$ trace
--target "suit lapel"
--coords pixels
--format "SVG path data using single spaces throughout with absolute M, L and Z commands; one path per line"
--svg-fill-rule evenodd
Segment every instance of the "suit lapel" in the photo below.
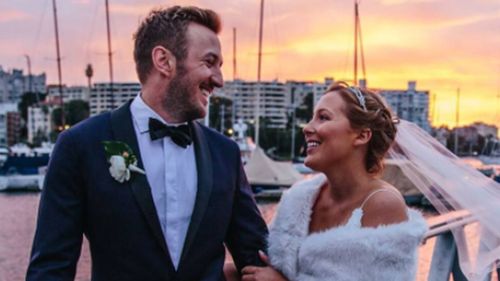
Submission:
M 129 182 L 136 200 L 140 207 L 151 230 L 159 245 L 168 257 L 169 265 L 173 269 L 173 265 L 161 228 L 148 181 L 146 175 L 138 173 L 133 173 Z M 111 122 L 112 132 L 115 140 L 123 142 L 128 144 L 134 152 L 138 160 L 138 165 L 142 170 L 144 167 L 141 157 L 137 139 L 133 125 L 132 116 L 130 110 L 131 101 L 111 112 Z
M 195 152 L 198 181 L 196 199 L 191 220 L 186 237 L 179 265 L 182 266 L 184 261 L 187 257 L 194 241 L 197 232 L 207 208 L 213 184 L 212 160 L 210 152 L 210 148 L 208 145 L 205 134 L 203 132 L 201 125 L 196 122 L 192 122 L 191 127 L 193 135 L 193 141 Z

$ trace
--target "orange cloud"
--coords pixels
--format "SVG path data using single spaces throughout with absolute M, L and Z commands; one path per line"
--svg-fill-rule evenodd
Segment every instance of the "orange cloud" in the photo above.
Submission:
M 406 89 L 408 80 L 416 80 L 418 89 L 428 90 L 436 96 L 434 123 L 454 125 L 456 89 L 461 88 L 461 111 L 460 124 L 480 120 L 500 125 L 498 102 L 494 102 L 500 90 L 500 5 L 498 0 L 471 1 L 467 0 L 442 1 L 423 0 L 380 0 L 376 1 L 361 1 L 360 10 L 368 83 L 371 87 Z M 351 80 L 353 75 L 353 1 L 331 1 L 317 0 L 299 1 L 277 0 L 265 2 L 263 65 L 262 79 L 297 80 L 310 80 L 323 81 L 324 76 L 332 76 L 336 79 Z M 104 4 L 86 5 L 90 0 L 71 0 L 59 8 L 61 43 L 63 58 L 63 82 L 70 84 L 85 84 L 83 70 L 89 61 L 94 65 L 95 81 L 108 81 L 108 74 L 106 37 L 103 10 Z M 232 27 L 238 28 L 238 77 L 249 80 L 256 80 L 259 15 L 259 2 L 251 0 L 176 0 L 171 3 L 182 5 L 197 5 L 213 9 L 221 15 L 224 27 L 220 35 L 225 63 L 222 69 L 226 79 L 232 79 Z M 144 17 L 155 6 L 170 5 L 163 0 L 138 1 L 110 1 L 115 75 L 115 81 L 137 81 L 132 55 L 132 35 L 137 27 L 138 19 Z M 7 35 L 0 45 L 0 63 L 8 68 L 25 68 L 25 62 L 21 50 L 34 49 L 35 21 L 19 21 L 31 15 L 26 13 L 23 6 L 16 9 L 0 11 L 0 22 L 15 21 L 15 24 L 0 24 L 0 31 Z M 47 72 L 49 82 L 54 83 L 57 77 L 55 61 L 44 59 L 54 57 L 52 19 L 48 9 L 41 30 L 40 41 L 32 55 L 33 70 Z M 13 33 L 14 27 L 24 28 L 24 32 Z M 99 8 L 99 14 L 91 17 L 95 7 Z M 64 9 L 72 5 L 72 10 Z

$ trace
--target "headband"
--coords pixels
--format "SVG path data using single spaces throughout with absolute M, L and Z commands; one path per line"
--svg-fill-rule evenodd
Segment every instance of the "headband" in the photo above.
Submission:
M 365 98 L 361 91 L 358 87 L 352 86 L 351 86 L 347 88 L 350 92 L 354 94 L 358 101 L 360 106 L 362 107 L 364 111 L 367 111 L 366 105 Z

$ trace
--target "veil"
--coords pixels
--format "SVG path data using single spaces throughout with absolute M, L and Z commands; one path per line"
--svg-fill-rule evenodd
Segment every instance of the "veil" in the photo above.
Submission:
M 389 151 L 388 156 L 401 163 L 400 168 L 405 175 L 426 197 L 440 214 L 451 214 L 456 211 L 470 213 L 473 223 L 452 230 L 457 247 L 461 269 L 468 279 L 475 281 L 482 280 L 495 268 L 500 257 L 500 184 L 485 176 L 473 168 L 465 164 L 456 156 L 440 143 L 416 125 L 408 121 L 400 120 L 397 129 L 396 139 L 393 146 Z M 471 240 L 471 236 L 477 237 Z

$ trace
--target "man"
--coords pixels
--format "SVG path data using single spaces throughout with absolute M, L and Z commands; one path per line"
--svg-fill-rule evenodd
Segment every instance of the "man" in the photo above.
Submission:
M 224 244 L 228 247 L 239 270 L 246 265 L 260 265 L 258 250 L 265 248 L 266 227 L 255 204 L 243 170 L 237 145 L 221 135 L 193 121 L 206 115 L 207 99 L 214 89 L 223 85 L 221 70 L 222 59 L 218 34 L 221 21 L 213 11 L 192 7 L 173 7 L 152 11 L 140 25 L 135 35 L 134 57 L 142 91 L 137 97 L 117 110 L 91 118 L 61 134 L 51 158 L 41 199 L 38 222 L 26 280 L 73 280 L 82 242 L 82 233 L 89 239 L 92 261 L 92 280 L 148 280 L 224 280 L 222 269 L 225 257 Z M 116 154 L 116 147 L 123 149 Z

